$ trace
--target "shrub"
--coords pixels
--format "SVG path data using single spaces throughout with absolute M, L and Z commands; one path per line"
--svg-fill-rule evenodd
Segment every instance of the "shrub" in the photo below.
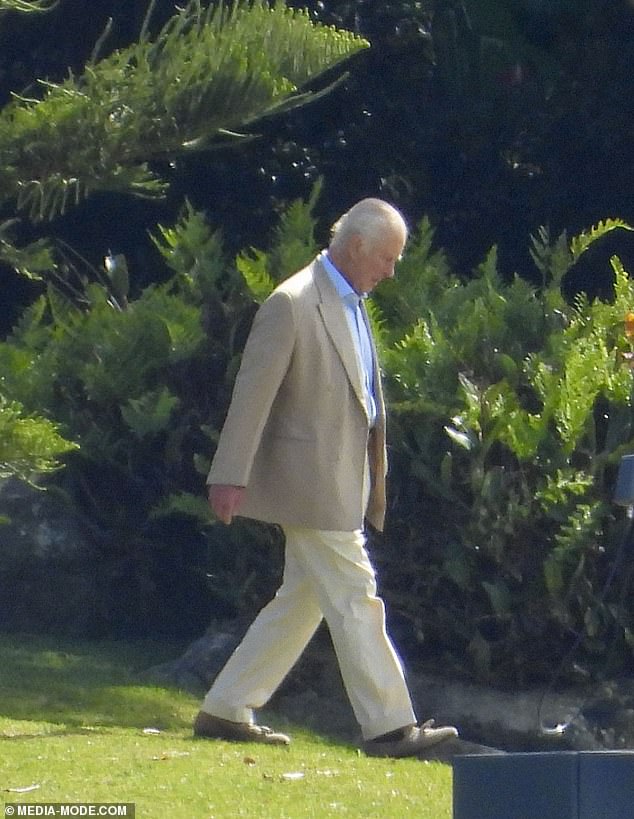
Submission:
M 438 650 L 469 659 L 468 665 L 485 679 L 514 680 L 548 674 L 556 657 L 579 629 L 583 632 L 582 655 L 603 662 L 609 637 L 616 628 L 623 662 L 632 649 L 632 610 L 616 604 L 616 589 L 606 599 L 600 592 L 624 524 L 610 507 L 610 489 L 620 456 L 632 448 L 632 372 L 625 358 L 630 347 L 622 324 L 634 301 L 633 286 L 617 258 L 612 260 L 615 278 L 613 301 L 589 301 L 582 295 L 568 305 L 560 292 L 564 277 L 593 241 L 624 223 L 611 220 L 569 242 L 564 235 L 552 243 L 544 230 L 533 241 L 532 254 L 545 283 L 538 289 L 517 278 L 507 284 L 498 277 L 494 249 L 470 281 L 463 282 L 449 272 L 444 255 L 431 252 L 431 228 L 423 222 L 395 280 L 377 294 L 383 329 L 392 418 L 392 512 L 383 574 L 395 609 L 410 622 L 425 651 Z
M 614 294 L 609 302 L 578 297 L 569 304 L 561 293 L 565 277 L 594 241 L 625 224 L 613 219 L 569 241 L 565 235 L 552 241 L 544 229 L 532 242 L 532 255 L 544 281 L 541 287 L 500 279 L 494 248 L 469 280 L 461 281 L 434 242 L 432 226 L 423 219 L 411 239 L 395 279 L 382 285 L 371 301 L 370 310 L 384 366 L 390 414 L 391 471 L 388 528 L 375 557 L 391 612 L 414 639 L 409 658 L 441 656 L 484 679 L 519 683 L 550 674 L 553 656 L 564 654 L 575 632 L 583 636 L 579 655 L 591 668 L 605 662 L 607 644 L 615 640 L 614 664 L 631 662 L 633 611 L 624 598 L 628 577 L 606 592 L 602 591 L 626 524 L 609 503 L 619 457 L 632 449 L 632 345 L 622 322 L 634 303 L 634 288 L 618 259 L 613 258 Z M 172 274 L 166 284 L 151 286 L 130 302 L 119 260 L 111 260 L 102 281 L 87 283 L 78 298 L 53 285 L 26 313 L 0 352 L 6 393 L 29 411 L 42 407 L 81 448 L 67 457 L 67 469 L 54 480 L 92 535 L 99 584 L 94 619 L 103 633 L 173 629 L 175 620 L 201 629 L 210 617 L 252 612 L 270 594 L 280 568 L 279 532 L 248 521 L 230 529 L 212 524 L 203 494 L 204 483 L 254 310 L 277 282 L 309 260 L 316 252 L 314 207 L 319 187 L 307 203 L 294 203 L 282 217 L 269 250 L 245 249 L 232 264 L 224 255 L 222 239 L 190 205 L 173 227 L 160 227 L 154 240 Z
M 250 301 L 240 295 L 241 281 L 223 260 L 220 237 L 203 224 L 201 216 L 188 209 L 179 223 L 156 240 L 174 273 L 166 285 L 149 287 L 129 303 L 126 290 L 114 299 L 112 282 L 92 281 L 73 299 L 70 287 L 49 285 L 46 294 L 27 310 L 9 339 L 0 346 L 0 358 L 7 394 L 31 411 L 40 407 L 60 424 L 61 430 L 81 447 L 66 460 L 66 468 L 56 481 L 57 490 L 64 493 L 72 514 L 79 516 L 90 538 L 98 582 L 95 590 L 93 628 L 97 633 L 204 628 L 211 608 L 207 579 L 205 544 L 199 524 L 210 520 L 201 490 L 218 425 L 230 391 L 225 375 L 233 369 L 241 337 L 240 326 Z M 192 627 L 175 621 L 172 612 L 186 601 L 193 602 Z

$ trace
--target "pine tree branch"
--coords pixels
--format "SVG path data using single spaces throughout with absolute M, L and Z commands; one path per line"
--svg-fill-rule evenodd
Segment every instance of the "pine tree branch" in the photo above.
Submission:
M 218 3 L 205 9 L 195 0 L 171 18 L 154 41 L 142 40 L 101 60 L 89 63 L 81 77 L 70 76 L 63 84 L 41 83 L 43 99 L 36 101 L 16 97 L 0 114 L 0 203 L 12 200 L 35 221 L 53 218 L 97 190 L 124 191 L 153 198 L 164 194 L 166 185 L 150 168 L 148 162 L 204 147 L 247 124 L 294 104 L 304 104 L 318 94 L 300 93 L 300 87 L 367 46 L 366 42 L 353 34 L 312 23 L 307 12 L 290 9 L 278 2 L 272 7 L 264 0 L 238 1 L 230 8 Z
M 57 5 L 58 0 L 0 0 L 0 16 L 4 13 L 12 11 L 22 13 L 33 13 L 49 11 Z

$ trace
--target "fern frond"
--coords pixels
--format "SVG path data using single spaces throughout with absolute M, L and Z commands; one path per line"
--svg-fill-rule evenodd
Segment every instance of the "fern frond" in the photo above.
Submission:
M 165 387 L 146 393 L 137 399 L 129 399 L 121 408 L 121 413 L 125 422 L 137 438 L 141 439 L 155 435 L 165 430 L 169 424 L 172 413 L 180 404 L 180 400 Z
M 179 277 L 179 286 L 185 284 L 192 289 L 196 297 L 208 303 L 235 286 L 238 276 L 229 274 L 224 252 L 222 235 L 219 230 L 212 230 L 203 213 L 195 210 L 188 200 L 177 223 L 172 227 L 158 226 L 159 236 L 149 235 L 168 265 Z
M 75 304 L 69 299 L 57 288 L 49 283 L 47 290 L 48 305 L 55 325 L 67 332 L 73 332 L 73 327 L 78 324 L 82 314 Z
M 49 330 L 44 324 L 44 319 L 48 306 L 47 298 L 41 295 L 30 305 L 25 309 L 12 330 L 10 338 L 11 342 L 26 349 L 39 350 L 41 344 L 45 344 L 49 336 Z
M 554 288 L 559 288 L 562 280 L 574 262 L 574 257 L 569 249 L 567 235 L 565 231 L 554 241 L 551 240 L 549 228 L 543 226 L 538 229 L 538 235 L 531 237 L 530 255 L 542 276 L 543 286 L 549 284 Z
M 214 522 L 214 517 L 206 500 L 204 497 L 191 494 L 191 493 L 182 492 L 177 494 L 173 494 L 163 499 L 160 504 L 150 511 L 149 517 L 153 519 L 175 515 L 182 515 L 193 518 L 202 526 L 209 525 Z
M 281 280 L 305 266 L 315 256 L 318 249 L 315 240 L 316 219 L 313 214 L 314 207 L 320 195 L 322 187 L 322 180 L 320 177 L 313 186 L 308 200 L 298 199 L 292 202 L 283 213 L 274 234 L 274 243 L 269 255 L 267 268 L 277 282 Z
M 424 217 L 413 232 L 408 242 L 403 258 L 398 262 L 396 275 L 393 279 L 385 281 L 373 295 L 373 300 L 380 306 L 391 328 L 398 327 L 402 335 L 406 329 L 413 328 L 420 319 L 426 317 L 452 285 L 454 280 L 450 274 L 448 261 L 443 250 L 433 250 L 434 230 L 429 219 Z
M 388 344 L 388 334 L 387 323 L 379 305 L 372 299 L 370 298 L 365 301 L 365 305 L 377 349 L 379 360 L 382 360 L 384 352 Z
M 57 426 L 47 419 L 27 414 L 18 402 L 8 400 L 0 394 L 0 478 L 15 476 L 27 481 L 33 480 L 37 474 L 53 471 L 61 466 L 60 459 L 61 455 L 78 448 L 77 444 L 65 439 L 59 434 Z
M 257 303 L 261 303 L 269 296 L 275 287 L 276 283 L 268 272 L 267 268 L 268 264 L 268 257 L 266 253 L 260 250 L 253 248 L 248 252 L 242 252 L 236 259 L 236 266 L 243 277 L 251 294 Z
M 572 574 L 579 561 L 583 559 L 587 550 L 596 544 L 601 535 L 602 518 L 605 513 L 605 506 L 600 500 L 590 504 L 584 503 L 579 503 L 561 526 L 554 539 L 556 545 L 545 560 L 543 566 L 545 584 L 551 596 L 555 598 L 560 597 L 564 591 L 566 581 Z
M 575 262 L 580 256 L 596 241 L 612 231 L 616 229 L 621 229 L 633 231 L 633 227 L 623 220 L 618 218 L 602 220 L 596 225 L 572 238 L 570 242 L 570 251 Z
M 56 267 L 51 246 L 46 239 L 39 239 L 22 248 L 18 248 L 13 242 L 12 233 L 17 220 L 11 219 L 0 223 L 0 261 L 11 267 L 18 273 L 26 278 L 33 280 L 42 280 L 42 274 L 51 271 Z

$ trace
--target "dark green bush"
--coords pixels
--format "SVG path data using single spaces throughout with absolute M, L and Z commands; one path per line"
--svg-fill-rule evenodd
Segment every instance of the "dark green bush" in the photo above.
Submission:
M 603 597 L 601 590 L 624 530 L 624 516 L 612 507 L 610 498 L 619 457 L 632 449 L 630 344 L 623 331 L 623 318 L 634 304 L 634 288 L 618 260 L 613 258 L 614 294 L 610 303 L 580 296 L 570 305 L 562 295 L 563 280 L 587 248 L 607 232 L 627 225 L 611 220 L 574 239 L 550 240 L 545 230 L 533 240 L 532 255 L 544 281 L 541 287 L 498 276 L 494 249 L 469 281 L 454 274 L 443 252 L 434 248 L 432 228 L 424 220 L 412 237 L 395 279 L 377 290 L 370 307 L 384 365 L 390 413 L 391 480 L 389 526 L 373 549 L 391 613 L 406 631 L 409 658 L 441 656 L 487 680 L 522 681 L 545 676 L 578 631 L 583 636 L 578 659 L 591 665 L 605 661 L 607 645 L 616 640 L 615 664 L 631 663 L 633 611 L 619 596 L 625 577 Z M 87 284 L 78 299 L 53 286 L 26 313 L 0 352 L 7 394 L 30 410 L 43 409 L 79 447 L 55 482 L 91 534 L 99 582 L 94 629 L 117 633 L 199 627 L 211 616 L 253 612 L 271 592 L 281 565 L 278 532 L 248 521 L 230 529 L 211 522 L 204 496 L 204 482 L 255 306 L 283 278 L 315 255 L 315 189 L 311 202 L 293 204 L 283 216 L 269 251 L 245 249 L 233 264 L 224 256 L 221 237 L 189 206 L 176 226 L 159 228 L 155 242 L 173 275 L 165 284 L 148 288 L 137 298 L 113 297 L 114 282 Z
M 210 522 L 202 487 L 215 440 L 230 393 L 231 381 L 252 308 L 239 275 L 223 257 L 220 237 L 206 226 L 201 216 L 189 209 L 175 227 L 161 230 L 156 241 L 174 275 L 165 285 L 149 287 L 129 303 L 125 292 L 113 297 L 113 283 L 90 282 L 81 292 L 51 285 L 35 304 L 27 310 L 8 341 L 0 346 L 0 365 L 5 375 L 5 392 L 30 410 L 37 407 L 59 423 L 63 432 L 80 446 L 66 461 L 66 468 L 54 485 L 67 499 L 70 513 L 80 518 L 92 544 L 92 563 L 85 571 L 95 574 L 92 626 L 94 633 L 115 633 L 200 630 L 210 618 L 214 599 L 209 589 L 207 544 L 200 527 Z M 228 587 L 242 588 L 241 578 L 235 575 L 230 584 L 225 576 L 210 581 L 222 591 L 222 600 L 235 603 Z M 174 612 L 189 606 L 189 614 L 175 618 Z
M 124 259 L 107 259 L 107 267 L 87 283 L 84 275 L 53 285 L 25 312 L 9 339 L 0 345 L 0 362 L 7 394 L 28 408 L 44 410 L 79 447 L 55 482 L 56 493 L 67 500 L 70 515 L 78 517 L 92 545 L 85 571 L 95 578 L 92 616 L 85 617 L 93 634 L 164 633 L 180 635 L 202 630 L 213 614 L 230 616 L 246 607 L 259 605 L 272 586 L 271 576 L 279 569 L 278 535 L 261 525 L 244 521 L 232 529 L 214 528 L 204 495 L 204 481 L 229 399 L 241 352 L 256 305 L 258 275 L 265 289 L 272 277 L 260 267 L 265 255 L 245 251 L 233 266 L 224 256 L 221 236 L 207 225 L 202 215 L 188 206 L 174 227 L 159 227 L 154 241 L 172 275 L 164 285 L 147 287 L 137 299 L 129 299 Z M 319 188 L 310 203 L 292 205 L 280 223 L 270 255 L 279 279 L 316 252 L 309 213 Z M 238 268 L 248 277 L 254 292 L 252 296 Z
M 423 224 L 396 278 L 375 297 L 385 320 L 383 333 L 392 418 L 391 434 L 394 468 L 391 481 L 393 506 L 382 573 L 394 608 L 410 621 L 424 651 L 441 651 L 468 662 L 481 677 L 516 681 L 548 674 L 556 658 L 578 630 L 584 633 L 579 655 L 601 663 L 615 632 L 620 662 L 629 662 L 634 644 L 632 609 L 616 604 L 617 588 L 604 600 L 598 595 L 622 534 L 623 520 L 609 502 L 619 456 L 632 450 L 632 371 L 622 355 L 631 349 L 624 333 L 623 320 L 634 302 L 634 288 L 618 259 L 614 259 L 614 297 L 610 304 L 579 297 L 569 306 L 561 294 L 562 280 L 593 241 L 624 224 L 611 220 L 569 242 L 564 235 L 552 243 L 544 230 L 533 242 L 533 257 L 542 274 L 544 285 L 538 289 L 517 278 L 507 284 L 498 277 L 493 251 L 471 280 L 462 282 L 448 271 L 444 256 L 431 253 L 430 226 Z

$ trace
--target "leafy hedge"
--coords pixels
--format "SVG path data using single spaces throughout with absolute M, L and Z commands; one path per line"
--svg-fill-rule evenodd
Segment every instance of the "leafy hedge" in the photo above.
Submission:
M 614 294 L 610 302 L 577 297 L 571 305 L 562 296 L 563 281 L 583 253 L 607 232 L 629 226 L 612 219 L 573 239 L 551 239 L 544 229 L 532 241 L 532 256 L 544 279 L 541 287 L 499 278 L 494 248 L 470 280 L 462 280 L 433 242 L 433 230 L 426 220 L 417 227 L 393 281 L 384 283 L 372 299 L 371 312 L 384 366 L 390 411 L 391 481 L 389 527 L 384 537 L 372 546 L 391 611 L 407 631 L 406 654 L 441 657 L 483 678 L 517 682 L 547 675 L 576 632 L 584 633 L 579 656 L 591 666 L 605 662 L 607 644 L 616 665 L 632 662 L 633 605 L 619 593 L 627 588 L 627 571 L 605 595 L 601 591 L 625 528 L 624 516 L 613 508 L 610 497 L 619 458 L 633 448 L 631 347 L 622 322 L 634 304 L 634 288 L 618 259 L 613 259 Z M 268 250 L 245 249 L 234 262 L 224 256 L 221 236 L 189 205 L 176 225 L 159 228 L 154 240 L 173 276 L 129 300 L 123 259 L 111 260 L 101 276 L 77 291 L 52 285 L 26 313 L 0 351 L 6 394 L 30 411 L 44 410 L 79 447 L 55 481 L 92 535 L 101 579 L 98 622 L 103 633 L 170 629 L 169 622 L 202 624 L 213 615 L 253 611 L 270 592 L 280 565 L 278 532 L 248 521 L 229 529 L 212 523 L 204 499 L 204 479 L 228 403 L 240 355 L 256 305 L 279 281 L 315 255 L 317 187 L 309 203 L 296 202 L 284 213 Z
M 518 278 L 504 283 L 497 274 L 495 249 L 466 283 L 449 271 L 444 256 L 431 250 L 432 231 L 424 223 L 412 244 L 395 281 L 377 293 L 391 401 L 394 460 L 392 525 L 388 533 L 385 575 L 395 607 L 409 619 L 424 645 L 468 660 L 480 677 L 513 680 L 549 675 L 558 656 L 580 630 L 583 634 L 580 657 L 603 664 L 607 645 L 616 639 L 618 662 L 627 662 L 634 644 L 632 608 L 619 600 L 618 588 L 603 597 L 602 586 L 623 536 L 623 518 L 609 503 L 619 458 L 632 450 L 632 372 L 627 358 L 632 350 L 623 323 L 633 304 L 634 288 L 618 259 L 613 258 L 614 292 L 612 302 L 589 301 L 581 294 L 569 305 L 562 296 L 563 279 L 590 245 L 610 230 L 628 227 L 619 221 L 608 221 L 569 242 L 565 234 L 552 242 L 545 230 L 532 240 L 532 256 L 544 279 L 539 289 Z

